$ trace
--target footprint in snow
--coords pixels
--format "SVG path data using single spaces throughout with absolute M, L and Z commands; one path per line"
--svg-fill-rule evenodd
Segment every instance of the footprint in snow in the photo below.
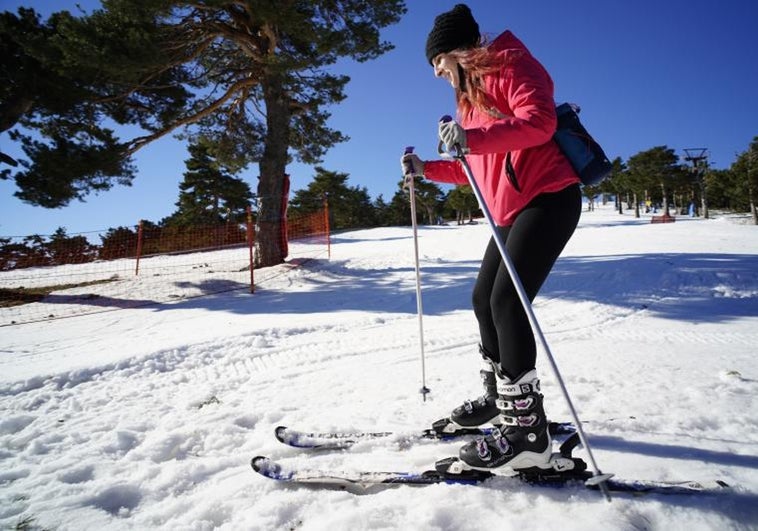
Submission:
M 58 476 L 59 481 L 68 484 L 76 484 L 91 481 L 94 477 L 94 466 L 90 465 L 87 465 L 82 467 L 76 467 L 63 473 Z
M 139 488 L 133 485 L 127 484 L 121 484 L 106 488 L 85 502 L 87 505 L 91 505 L 107 512 L 115 516 L 118 516 L 127 513 L 138 506 L 142 498 L 142 494 Z

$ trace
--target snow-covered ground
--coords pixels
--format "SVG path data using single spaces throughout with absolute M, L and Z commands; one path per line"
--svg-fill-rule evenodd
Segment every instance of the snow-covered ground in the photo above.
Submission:
M 57 291 L 39 302 L 16 306 L 0 307 L 0 327 L 11 324 L 22 324 L 113 310 L 125 309 L 154 304 L 169 303 L 220 292 L 251 289 L 250 252 L 246 245 L 216 251 L 144 256 L 138 263 L 134 258 L 97 261 L 79 264 L 24 268 L 0 272 L 0 289 L 34 288 L 67 285 L 80 285 Z M 294 261 L 328 255 L 328 249 L 324 237 L 300 239 L 289 243 L 289 258 Z M 282 274 L 281 267 L 255 270 L 252 284 L 266 282 L 272 277 Z
M 347 452 L 307 453 L 283 446 L 273 438 L 273 427 L 378 429 L 408 432 L 424 427 L 479 391 L 476 326 L 470 306 L 470 291 L 488 235 L 486 224 L 420 228 L 427 384 L 432 390 L 426 402 L 421 401 L 421 366 L 416 309 L 412 234 L 409 228 L 376 229 L 341 234 L 332 242 L 332 260 L 319 259 L 269 278 L 252 296 L 243 290 L 179 302 L 0 328 L 0 524 L 3 528 L 46 529 L 580 529 L 758 529 L 758 228 L 728 219 L 703 220 L 680 217 L 676 223 L 662 225 L 616 213 L 608 206 L 584 213 L 578 229 L 536 301 L 535 311 L 586 429 L 600 468 L 623 478 L 724 480 L 735 488 L 714 496 L 615 496 L 610 504 L 594 491 L 532 487 L 501 478 L 479 486 L 396 487 L 369 494 L 287 487 L 252 473 L 249 458 L 263 453 L 292 464 L 377 470 L 426 469 L 435 459 L 456 454 L 459 443 L 424 442 L 406 448 L 393 440 L 364 442 Z M 568 421 L 569 413 L 542 351 L 537 357 L 549 417 Z

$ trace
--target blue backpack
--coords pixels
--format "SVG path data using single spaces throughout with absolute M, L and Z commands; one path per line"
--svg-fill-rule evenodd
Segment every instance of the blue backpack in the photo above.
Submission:
M 553 137 L 561 151 L 571 164 L 573 168 L 580 178 L 582 183 L 587 186 L 594 186 L 599 184 L 608 177 L 612 169 L 612 165 L 601 147 L 587 131 L 581 123 L 578 116 L 580 109 L 577 105 L 566 103 L 556 106 L 558 123 L 556 132 Z

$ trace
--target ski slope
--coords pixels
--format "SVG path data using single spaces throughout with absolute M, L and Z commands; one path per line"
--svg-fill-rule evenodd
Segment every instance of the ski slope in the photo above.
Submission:
M 0 526 L 48 529 L 307 529 L 515 529 L 758 529 L 758 228 L 730 216 L 707 220 L 679 217 L 676 223 L 661 225 L 614 212 L 610 205 L 582 215 L 580 225 L 535 303 L 535 312 L 582 420 L 600 468 L 623 478 L 727 481 L 734 489 L 719 496 L 616 496 L 610 504 L 592 491 L 530 487 L 505 478 L 479 486 L 397 487 L 363 495 L 352 492 L 290 488 L 256 475 L 248 467 L 251 456 L 263 454 L 294 465 L 375 470 L 426 469 L 437 459 L 456 454 L 459 443 L 423 442 L 407 447 L 400 438 L 360 443 L 348 452 L 305 453 L 276 443 L 272 433 L 279 423 L 306 429 L 376 429 L 409 432 L 422 428 L 480 392 L 476 326 L 469 296 L 489 231 L 485 224 L 420 228 L 427 386 L 432 390 L 423 402 L 411 228 L 383 228 L 339 234 L 332 242 L 332 260 L 317 259 L 295 269 L 285 265 L 253 294 L 237 291 L 179 302 L 0 328 Z M 569 413 L 543 352 L 537 355 L 548 417 L 569 421 Z

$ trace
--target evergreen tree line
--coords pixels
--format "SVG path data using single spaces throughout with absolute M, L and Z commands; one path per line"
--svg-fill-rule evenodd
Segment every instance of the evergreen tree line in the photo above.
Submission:
M 697 160 L 695 166 L 667 146 L 657 146 L 632 156 L 625 162 L 620 158 L 614 159 L 612 175 L 598 186 L 582 189 L 590 207 L 600 194 L 613 196 L 620 213 L 627 207 L 639 215 L 641 209 L 651 206 L 667 213 L 671 207 L 677 213 L 686 213 L 693 205 L 696 214 L 707 216 L 707 207 L 739 212 L 752 212 L 754 223 L 758 224 L 755 202 L 758 188 L 758 136 L 744 153 L 740 153 L 728 169 L 720 170 L 708 168 L 707 159 Z M 226 166 L 214 151 L 214 144 L 201 138 L 188 146 L 189 155 L 173 213 L 157 222 L 142 221 L 143 255 L 163 253 L 202 248 L 215 248 L 245 243 L 247 206 L 258 204 L 258 199 L 244 180 L 236 176 L 240 169 Z M 306 188 L 295 192 L 288 205 L 288 216 L 294 218 L 321 211 L 328 200 L 331 230 L 411 225 L 410 194 L 401 179 L 392 198 L 388 202 L 381 195 L 373 202 L 366 187 L 348 185 L 349 174 L 316 166 L 313 179 Z M 34 234 L 14 243 L 10 238 L 0 239 L 0 270 L 34 266 L 79 263 L 100 259 L 111 259 L 136 256 L 138 234 L 135 227 L 110 228 L 101 238 L 101 245 L 93 245 L 82 235 L 68 236 L 63 227 L 47 238 Z M 467 186 L 459 186 L 445 192 L 436 184 L 418 177 L 414 182 L 416 197 L 417 224 L 437 224 L 443 219 L 464 223 L 481 214 L 472 190 Z M 258 214 L 253 207 L 254 220 Z
M 324 201 L 328 201 L 331 230 L 339 230 L 385 226 L 400 226 L 412 224 L 409 192 L 403 185 L 402 179 L 398 183 L 398 188 L 388 203 L 381 194 L 376 200 L 372 201 L 365 187 L 348 185 L 349 174 L 327 170 L 317 166 L 313 180 L 305 189 L 297 191 L 290 202 L 289 211 L 293 213 L 305 214 L 317 211 L 323 207 Z M 472 190 L 467 186 L 460 186 L 446 193 L 433 182 L 417 177 L 414 182 L 417 224 L 437 224 L 442 219 L 456 218 L 460 224 L 465 220 L 471 220 L 478 210 L 477 203 Z
M 98 248 L 90 243 L 84 235 L 68 236 L 64 228 L 59 228 L 54 234 L 46 238 L 39 235 L 28 236 L 19 241 L 14 241 L 10 238 L 0 238 L 0 271 L 39 266 L 84 263 L 98 259 Z
M 746 151 L 736 154 L 736 158 L 728 169 L 714 169 L 710 167 L 705 150 L 699 150 L 698 156 L 689 157 L 685 154 L 681 157 L 672 149 L 667 146 L 657 146 L 632 156 L 625 162 L 619 157 L 614 160 L 611 176 L 597 187 L 584 187 L 584 193 L 590 202 L 600 194 L 614 195 L 620 214 L 624 209 L 624 204 L 639 216 L 639 210 L 647 205 L 658 207 L 666 214 L 672 208 L 679 215 L 694 210 L 695 215 L 709 217 L 709 207 L 734 212 L 750 212 L 754 224 L 758 225 L 758 215 L 755 210 L 758 197 L 758 137 L 754 137 Z
M 185 161 L 186 169 L 179 187 L 179 195 L 174 213 L 157 222 L 143 220 L 139 228 L 125 227 L 110 228 L 101 238 L 101 245 L 92 244 L 84 235 L 68 236 L 65 228 L 60 228 L 48 238 L 38 235 L 29 236 L 14 242 L 10 238 L 0 239 L 0 270 L 28 267 L 83 263 L 95 260 L 105 260 L 137 256 L 138 232 L 142 231 L 141 256 L 207 248 L 217 248 L 244 243 L 246 239 L 246 211 L 254 197 L 248 184 L 233 175 L 234 170 L 225 165 L 215 156 L 213 143 L 201 137 L 187 147 L 191 157 Z
M 584 186 L 583 192 L 590 206 L 600 194 L 613 197 L 621 214 L 625 207 L 639 215 L 640 208 L 672 209 L 679 213 L 689 212 L 690 206 L 694 206 L 695 214 L 707 217 L 708 207 L 735 212 L 750 212 L 757 225 L 756 204 L 758 189 L 758 137 L 755 137 L 745 152 L 739 154 L 730 167 L 722 170 L 710 168 L 706 157 L 691 161 L 677 155 L 675 150 L 664 145 L 639 152 L 624 162 L 619 156 L 613 162 L 613 170 L 609 178 L 596 187 Z M 317 166 L 315 178 L 306 189 L 297 192 L 290 204 L 290 211 L 311 212 L 321 207 L 325 196 L 329 199 L 331 222 L 335 230 L 365 227 L 411 225 L 411 213 L 408 192 L 403 189 L 403 181 L 398 181 L 398 189 L 388 203 L 381 195 L 372 203 L 365 188 L 347 185 L 348 174 L 329 171 Z M 415 184 L 418 224 L 435 224 L 441 219 L 463 222 L 481 214 L 475 196 L 469 186 L 459 186 L 446 193 L 432 182 L 417 178 Z

